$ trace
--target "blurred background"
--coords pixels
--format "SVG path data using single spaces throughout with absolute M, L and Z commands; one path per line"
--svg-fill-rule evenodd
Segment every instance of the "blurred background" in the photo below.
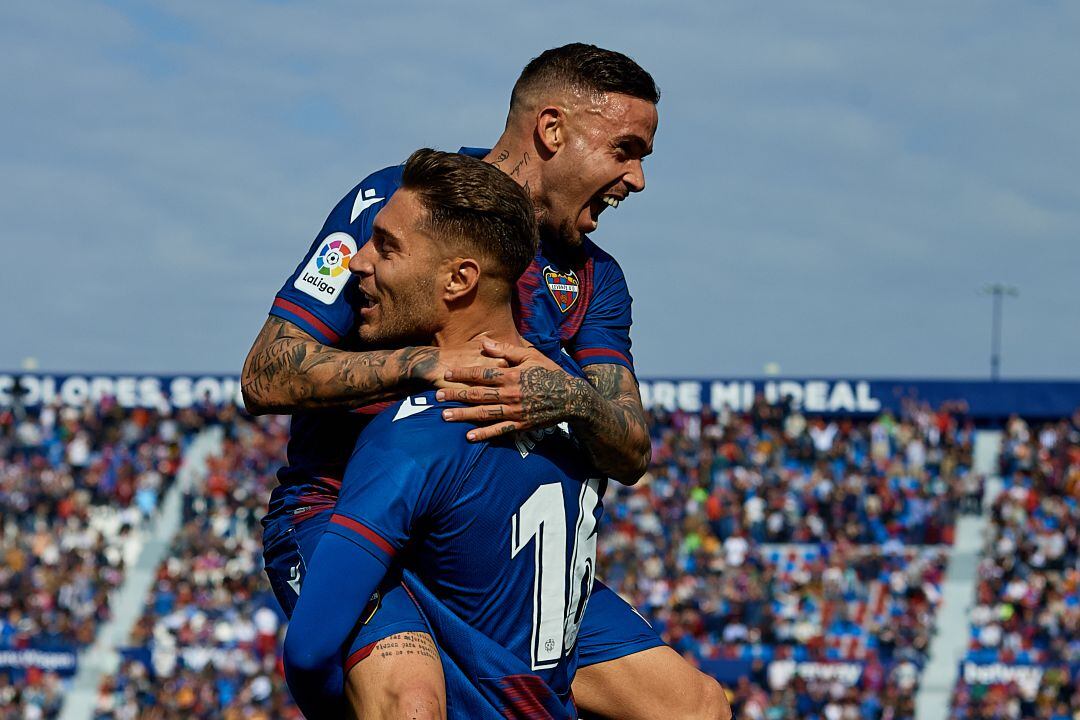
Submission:
M 581 40 L 629 53 L 655 76 L 663 92 L 655 154 L 646 161 L 647 190 L 604 216 L 594 239 L 620 260 L 634 297 L 634 351 L 653 434 L 653 466 L 638 487 L 612 490 L 600 547 L 602 575 L 640 609 L 675 648 L 726 685 L 738 718 L 1080 718 L 1080 296 L 1075 290 L 1080 261 L 1080 95 L 1069 89 L 1080 66 L 1080 8 L 1071 3 L 909 3 L 886 6 L 836 2 L 621 4 L 616 7 L 462 2 L 451 4 L 92 2 L 10 3 L 0 7 L 5 112 L 0 115 L 1 327 L 0 367 L 0 718 L 296 718 L 281 677 L 279 654 L 285 628 L 262 573 L 260 523 L 288 435 L 288 418 L 249 418 L 238 404 L 237 372 L 277 290 L 300 261 L 331 207 L 363 177 L 419 148 L 491 144 L 502 129 L 510 88 L 522 66 L 545 48 Z

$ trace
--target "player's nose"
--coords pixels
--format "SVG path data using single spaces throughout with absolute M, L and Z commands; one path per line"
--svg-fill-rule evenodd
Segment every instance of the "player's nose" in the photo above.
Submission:
M 645 188 L 645 179 L 643 166 L 640 160 L 632 162 L 632 167 L 624 176 L 624 180 L 630 192 L 642 192 Z
M 353 274 L 360 275 L 369 275 L 373 273 L 373 261 L 374 251 L 372 242 L 367 242 L 354 253 L 349 262 L 348 268 Z

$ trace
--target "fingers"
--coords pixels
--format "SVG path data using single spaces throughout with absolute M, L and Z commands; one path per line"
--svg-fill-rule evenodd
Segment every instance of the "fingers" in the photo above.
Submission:
M 480 442 L 493 439 L 498 437 L 516 432 L 524 428 L 523 424 L 515 422 L 507 422 L 486 427 L 482 427 L 472 430 L 467 433 L 467 439 L 472 442 Z
M 444 376 L 444 380 L 460 383 L 487 385 L 498 385 L 502 383 L 505 373 L 505 369 L 473 366 L 472 367 L 454 368 L 447 371 Z
M 442 390 L 436 393 L 436 399 L 441 402 L 452 401 L 475 404 L 498 404 L 503 402 L 502 394 L 498 388 L 490 387 L 478 387 L 461 386 Z
M 484 424 L 496 423 L 502 421 L 517 421 L 518 417 L 511 408 L 504 405 L 480 405 L 472 407 L 458 407 L 442 410 L 443 419 L 452 422 L 468 422 Z
M 483 354 L 490 357 L 499 358 L 504 358 L 512 364 L 517 365 L 534 356 L 538 353 L 533 347 L 527 347 L 513 346 L 509 344 L 492 340 L 485 338 L 482 343 L 483 347 Z

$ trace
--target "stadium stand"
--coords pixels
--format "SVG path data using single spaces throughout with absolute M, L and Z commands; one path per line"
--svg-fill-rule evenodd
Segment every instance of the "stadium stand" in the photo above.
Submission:
M 79 409 L 49 405 L 38 410 L 0 409 L 0 508 L 4 517 L 0 535 L 0 657 L 0 718 L 53 718 L 59 710 L 65 683 L 58 673 L 74 665 L 75 652 L 92 642 L 99 624 L 110 615 L 109 594 L 122 582 L 126 567 L 139 551 L 142 527 L 153 519 L 162 493 L 175 478 L 185 440 L 202 421 L 195 413 L 163 414 L 148 410 L 125 411 L 109 401 Z
M 207 478 L 185 495 L 182 526 L 166 561 L 160 566 L 144 612 L 136 624 L 121 670 L 102 684 L 94 717 L 98 720 L 123 720 L 127 718 L 300 718 L 284 684 L 279 660 L 285 627 L 262 570 L 260 517 L 284 456 L 288 424 L 282 417 L 251 420 L 228 408 L 218 419 L 226 433 L 221 455 L 210 460 Z
M 1009 420 L 1000 464 L 1004 488 L 991 507 L 991 532 L 978 572 L 974 603 L 970 613 L 970 643 L 964 667 L 953 697 L 953 718 L 1069 718 L 1080 708 L 1080 686 L 1076 683 L 1080 664 L 1080 465 L 1080 410 L 1070 419 L 1032 427 L 1018 416 Z
M 733 709 L 737 717 L 910 717 L 919 671 L 925 661 L 945 567 L 943 544 L 950 543 L 953 523 L 969 485 L 973 428 L 958 405 L 936 411 L 913 405 L 900 420 L 886 413 L 871 421 L 806 417 L 784 404 L 769 406 L 759 399 L 747 414 L 652 412 L 653 462 L 649 474 L 635 488 L 617 488 L 606 501 L 608 523 L 601 531 L 600 575 L 632 600 L 675 648 L 734 686 Z
M 916 405 L 868 418 L 814 415 L 758 399 L 744 411 L 650 411 L 654 461 L 640 484 L 609 490 L 600 541 L 600 577 L 629 598 L 679 652 L 726 683 L 736 717 L 895 720 L 914 717 L 914 700 L 932 637 L 957 518 L 963 513 L 986 513 L 992 530 L 972 596 L 970 644 L 950 710 L 952 718 L 1066 718 L 1080 706 L 1075 680 L 1080 659 L 1080 569 L 1077 556 L 1080 484 L 1080 415 L 1045 425 L 1010 420 L 1000 461 L 1005 492 L 982 507 L 983 479 L 971 469 L 975 427 L 963 404 Z M 51 407 L 21 415 L 0 409 L 0 502 L 4 510 L 0 580 L 0 651 L 34 647 L 84 648 L 109 612 L 109 593 L 124 577 L 190 437 L 210 423 L 222 427 L 225 439 L 204 477 L 183 494 L 181 528 L 161 565 L 117 670 L 101 683 L 92 716 L 100 720 L 187 718 L 299 718 L 282 679 L 280 652 L 285 627 L 262 572 L 260 518 L 284 452 L 288 426 L 285 418 L 251 418 L 230 407 L 168 414 L 119 408 L 107 402 L 81 411 Z M 0 670 L 0 718 L 55 718 L 65 690 L 63 675 L 32 667 Z

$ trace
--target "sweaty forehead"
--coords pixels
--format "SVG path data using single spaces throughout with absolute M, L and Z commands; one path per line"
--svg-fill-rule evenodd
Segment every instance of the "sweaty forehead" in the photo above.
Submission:
M 651 147 L 657 126 L 658 118 L 656 106 L 652 103 L 636 97 L 613 93 L 606 93 L 592 99 L 584 107 L 586 117 L 603 128 L 604 132 L 613 136 L 636 136 Z
M 428 218 L 428 213 L 417 195 L 413 191 L 403 188 L 394 193 L 376 216 L 373 224 L 376 231 L 400 241 L 406 241 L 418 235 L 424 235 L 423 228 Z

